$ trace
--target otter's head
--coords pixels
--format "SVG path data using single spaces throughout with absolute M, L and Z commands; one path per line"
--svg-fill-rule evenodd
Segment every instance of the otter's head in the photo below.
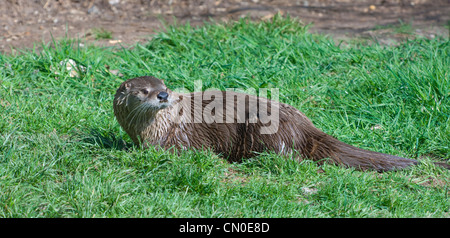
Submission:
M 158 110 L 166 108 L 172 105 L 176 100 L 173 95 L 171 90 L 168 89 L 162 80 L 156 78 L 151 76 L 144 76 L 127 80 L 121 84 L 115 96 L 114 104 L 120 105 L 128 108 L 130 113 L 134 110 L 143 111 L 150 111 L 157 112 Z
M 168 89 L 162 80 L 149 76 L 144 76 L 127 80 L 121 84 L 116 93 L 113 105 L 114 109 L 114 113 L 118 122 L 129 135 L 133 141 L 137 144 L 147 139 L 148 135 L 148 126 L 151 125 L 159 111 L 175 104 L 180 99 L 177 95 Z M 158 128 L 152 132 L 158 132 Z M 156 138 L 156 136 L 152 136 L 152 138 Z

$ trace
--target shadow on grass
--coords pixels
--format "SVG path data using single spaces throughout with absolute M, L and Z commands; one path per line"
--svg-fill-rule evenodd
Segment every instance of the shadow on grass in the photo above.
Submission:
M 129 150 L 133 145 L 133 143 L 130 143 L 126 141 L 121 137 L 117 137 L 112 131 L 99 131 L 101 130 L 91 128 L 88 133 L 83 135 L 83 137 L 82 141 L 86 143 L 99 146 L 102 148 L 120 150 Z

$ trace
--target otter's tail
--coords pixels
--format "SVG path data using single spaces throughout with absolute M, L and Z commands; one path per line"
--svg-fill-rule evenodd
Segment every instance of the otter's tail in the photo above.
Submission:
M 309 153 L 305 155 L 317 161 L 327 158 L 331 159 L 333 163 L 343 165 L 347 167 L 353 167 L 362 170 L 375 170 L 381 172 L 401 169 L 418 164 L 418 161 L 387 154 L 361 149 L 342 142 L 324 133 L 318 133 L 313 138 L 309 147 Z M 450 165 L 445 163 L 436 163 L 436 165 L 449 169 L 450 169 Z
M 332 151 L 329 157 L 335 162 L 350 167 L 354 167 L 363 170 L 375 170 L 381 172 L 402 169 L 418 163 L 416 160 L 410 159 L 405 158 L 387 154 L 366 150 L 349 145 L 343 142 L 339 141 L 335 139 L 333 146 L 337 146 Z

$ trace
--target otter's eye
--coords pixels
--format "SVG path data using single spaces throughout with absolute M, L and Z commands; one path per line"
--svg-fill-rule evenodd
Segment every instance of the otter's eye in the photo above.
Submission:
M 146 89 L 142 89 L 141 92 L 146 95 L 148 94 L 148 90 Z

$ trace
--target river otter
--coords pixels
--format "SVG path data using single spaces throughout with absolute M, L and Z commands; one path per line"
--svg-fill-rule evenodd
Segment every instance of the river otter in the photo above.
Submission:
M 288 156 L 293 156 L 299 160 L 306 158 L 322 163 L 326 161 L 361 170 L 367 170 L 386 171 L 403 168 L 419 163 L 415 160 L 366 150 L 346 144 L 319 130 L 313 124 L 303 113 L 290 105 L 255 96 L 232 91 L 211 91 L 188 93 L 175 93 L 168 89 L 162 80 L 149 76 L 144 76 L 127 80 L 121 84 L 116 93 L 114 100 L 114 113 L 119 123 L 135 143 L 144 147 L 153 146 L 161 146 L 162 148 L 195 149 L 209 148 L 231 161 L 239 162 L 243 159 L 252 157 L 263 151 L 271 151 Z M 449 168 L 448 164 L 442 163 L 440 165 Z M 273 115 L 272 121 L 266 120 Z

